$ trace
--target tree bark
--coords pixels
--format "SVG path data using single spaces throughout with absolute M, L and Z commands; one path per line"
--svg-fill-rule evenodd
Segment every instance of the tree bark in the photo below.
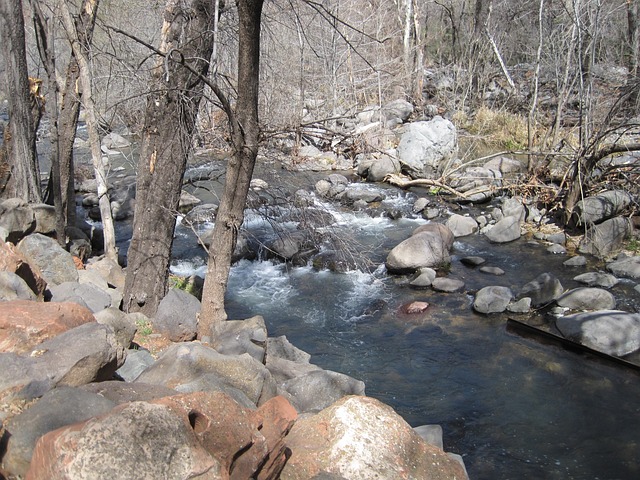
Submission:
M 144 126 L 139 160 L 133 233 L 129 249 L 124 295 L 124 310 L 139 311 L 149 316 L 155 315 L 159 303 L 166 294 L 171 252 L 183 177 L 192 146 L 192 137 L 195 127 L 199 104 L 203 94 L 203 77 L 207 75 L 213 48 L 213 28 L 214 18 L 213 3 L 205 0 L 167 0 L 160 51 L 163 56 L 153 70 Z
M 4 143 L 0 152 L 0 195 L 5 198 L 18 197 L 30 202 L 41 202 L 40 180 L 36 149 L 36 132 L 42 105 L 37 104 L 41 99 L 36 88 L 38 84 L 34 83 L 35 91 L 31 91 L 26 60 L 25 36 L 22 0 L 0 0 L 0 40 L 2 44 L 2 52 L 6 62 L 5 69 L 7 92 L 9 103 L 9 124 L 5 131 Z
M 224 190 L 215 223 L 212 241 L 209 251 L 208 267 L 203 290 L 202 306 L 198 326 L 198 338 L 205 342 L 215 335 L 215 326 L 227 319 L 224 302 L 231 262 L 231 257 L 235 247 L 238 232 L 244 220 L 244 210 L 250 182 L 257 157 L 259 136 L 258 113 L 259 70 L 260 56 L 260 31 L 263 0 L 236 0 L 239 18 L 238 84 L 243 86 L 238 91 L 235 117 L 231 120 L 234 155 L 228 164 Z

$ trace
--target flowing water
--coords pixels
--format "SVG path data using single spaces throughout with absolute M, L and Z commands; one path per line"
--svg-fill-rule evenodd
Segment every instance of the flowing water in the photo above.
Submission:
M 566 289 L 578 286 L 571 278 L 587 269 L 571 269 L 561 264 L 566 257 L 547 254 L 545 246 L 522 239 L 504 246 L 491 245 L 480 235 L 456 240 L 449 275 L 465 281 L 465 292 L 450 294 L 409 288 L 406 278 L 387 275 L 382 265 L 389 250 L 425 221 L 416 217 L 392 220 L 382 215 L 368 215 L 318 201 L 337 221 L 332 228 L 372 262 L 371 270 L 336 273 L 307 266 L 292 266 L 270 260 L 240 261 L 232 268 L 227 297 L 228 317 L 238 319 L 260 314 L 265 318 L 270 336 L 285 335 L 295 345 L 311 354 L 313 363 L 364 380 L 367 394 L 390 405 L 412 425 L 439 424 L 443 426 L 445 450 L 461 454 L 472 479 L 640 479 L 640 376 L 633 372 L 507 331 L 505 315 L 478 315 L 472 311 L 473 292 L 487 285 L 521 286 L 543 272 L 554 272 Z M 178 274 L 205 273 L 205 257 L 191 228 L 177 226 L 172 270 Z M 502 268 L 506 275 L 492 276 L 461 265 L 460 257 L 476 254 L 487 259 L 487 264 Z M 637 312 L 640 299 L 629 281 L 612 289 L 622 308 Z M 416 196 L 388 188 L 386 204 L 406 212 Z M 245 226 L 256 235 L 274 235 L 273 227 L 259 214 L 249 214 Z M 269 179 L 293 190 L 300 184 L 312 185 L 315 178 L 272 173 Z M 416 299 L 432 304 L 424 314 L 405 315 L 400 307 Z M 196 194 L 209 201 L 210 191 L 196 190 Z M 602 266 L 592 261 L 591 269 Z

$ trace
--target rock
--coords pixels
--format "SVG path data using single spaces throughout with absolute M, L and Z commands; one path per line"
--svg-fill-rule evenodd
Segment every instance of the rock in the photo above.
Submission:
M 503 156 L 499 156 L 490 160 L 483 165 L 483 167 L 489 169 L 499 171 L 504 175 L 507 174 L 519 173 L 526 170 L 525 166 L 518 160 Z
M 225 384 L 237 389 L 244 393 L 254 405 L 260 405 L 276 395 L 276 385 L 271 375 L 264 365 L 257 361 L 247 354 L 238 356 L 232 355 L 224 355 L 208 347 L 197 342 L 172 344 L 168 349 L 163 352 L 153 365 L 146 370 L 137 378 L 136 382 L 150 383 L 175 388 L 198 380 L 206 375 L 210 375 L 218 380 L 218 384 Z
M 581 255 L 576 255 L 578 256 L 574 256 L 563 262 L 563 265 L 571 267 L 578 266 L 584 266 L 588 263 L 585 257 Z
M 493 313 L 500 313 L 505 311 L 510 303 L 514 296 L 510 288 L 499 286 L 487 286 L 478 291 L 474 299 L 473 308 L 478 312 L 486 314 Z
M 385 104 L 382 108 L 382 113 L 386 121 L 388 122 L 396 120 L 400 123 L 406 122 L 414 111 L 414 108 L 412 104 L 403 99 L 397 99 Z
M 309 354 L 291 344 L 286 337 L 285 335 L 277 337 L 269 337 L 267 340 L 267 359 L 270 357 L 275 357 L 299 363 L 309 363 L 310 358 Z
M 52 285 L 49 289 L 50 297 L 50 301 L 54 303 L 63 302 L 73 302 L 85 307 L 95 313 L 111 306 L 112 299 L 109 293 L 105 291 L 93 284 L 82 284 L 78 282 L 63 282 L 57 285 Z
M 487 261 L 482 257 L 476 256 L 468 256 L 460 259 L 461 263 L 468 266 L 473 267 L 475 267 L 483 264 Z
M 131 147 L 131 142 L 122 136 L 114 132 L 111 132 L 102 138 L 101 147 L 102 147 L 108 150 L 118 150 L 125 149 Z
M 419 213 L 426 209 L 429 205 L 429 201 L 427 198 L 421 197 L 416 200 L 413 205 L 412 209 L 413 213 Z
M 587 225 L 599 224 L 605 220 L 613 218 L 624 210 L 633 202 L 633 198 L 631 194 L 622 190 L 613 190 L 603 192 L 595 196 L 585 198 L 577 203 L 572 214 L 571 224 L 577 227 Z
M 48 303 L 20 300 L 3 302 L 0 311 L 0 352 L 11 352 L 20 354 L 28 352 L 41 343 L 73 328 L 91 322 L 95 322 L 95 318 L 90 310 L 74 303 Z
M 89 419 L 85 422 L 49 432 L 38 441 L 27 478 L 34 479 L 67 480 L 85 478 L 121 479 L 130 478 L 133 472 L 138 472 L 146 478 L 169 478 L 173 479 L 204 478 L 223 478 L 221 464 L 209 454 L 200 442 L 197 435 L 201 424 L 195 424 L 196 419 L 207 421 L 206 417 L 202 418 L 199 412 L 194 412 L 193 418 L 185 419 L 169 406 L 142 402 L 132 402 L 115 408 L 107 414 Z
M 567 251 L 565 247 L 561 245 L 557 244 L 553 244 L 546 248 L 548 253 L 562 255 L 567 253 Z
M 193 209 L 197 205 L 201 203 L 200 199 L 186 191 L 182 190 L 180 196 L 178 208 L 179 212 L 187 212 Z
M 557 304 L 562 307 L 568 308 L 574 310 L 614 310 L 616 303 L 614 296 L 606 290 L 595 288 L 582 287 L 570 290 L 557 299 Z
M 558 244 L 564 246 L 566 246 L 567 239 L 567 235 L 563 232 L 559 233 L 555 233 L 547 235 L 543 238 L 547 241 L 554 244 Z
M 621 277 L 636 279 L 640 278 L 640 256 L 634 256 L 632 257 L 624 257 L 607 264 L 607 268 L 613 275 Z
M 215 219 L 218 209 L 218 205 L 212 203 L 208 203 L 195 206 L 185 215 L 182 221 L 189 225 L 199 225 L 205 223 L 213 223 Z
M 6 425 L 7 438 L 6 453 L 2 459 L 4 469 L 12 475 L 23 477 L 28 471 L 36 441 L 43 435 L 58 428 L 73 424 L 110 411 L 117 404 L 98 394 L 73 387 L 60 386 L 44 394 L 42 398 L 15 417 L 11 418 Z
M 443 450 L 443 428 L 439 425 L 423 425 L 412 428 L 424 440 L 429 444 L 437 447 Z
M 432 120 L 409 123 L 401 138 L 397 150 L 398 157 L 403 168 L 412 178 L 430 178 L 441 173 L 457 151 L 457 134 L 455 126 L 448 120 L 436 115 Z
M 116 308 L 110 307 L 97 312 L 94 316 L 98 323 L 110 326 L 113 330 L 116 336 L 118 343 L 123 349 L 128 350 L 132 344 L 137 328 L 133 315 L 129 314 L 129 315 Z
M 58 385 L 80 386 L 95 381 L 110 379 L 124 361 L 125 352 L 118 344 L 110 327 L 92 322 L 74 328 L 41 343 L 27 355 L 21 356 L 11 353 L 0 353 L 0 369 L 7 375 L 0 377 L 0 397 L 27 399 L 37 398 Z
M 519 218 L 515 216 L 508 217 L 505 217 L 498 221 L 491 229 L 487 231 L 486 236 L 491 242 L 498 243 L 507 243 L 516 240 L 521 237 L 520 223 Z
M 478 232 L 478 224 L 473 218 L 455 214 L 450 216 L 445 225 L 450 228 L 455 238 L 466 236 Z
M 2 302 L 12 300 L 31 300 L 35 301 L 37 298 L 35 294 L 23 279 L 15 273 L 8 271 L 4 271 L 0 270 L 0 301 Z
M 78 282 L 78 272 L 72 256 L 58 244 L 55 240 L 40 234 L 33 234 L 24 238 L 18 243 L 17 247 L 31 265 L 36 265 L 49 286 L 56 285 L 66 282 Z
M 531 308 L 531 298 L 527 297 L 524 297 L 515 302 L 512 302 L 507 305 L 506 310 L 512 313 L 528 313 Z
M 628 218 L 621 217 L 617 217 L 604 221 L 603 223 L 593 226 L 588 229 L 579 246 L 579 251 L 584 254 L 591 254 L 601 258 L 607 257 L 613 253 L 620 250 L 624 245 L 625 240 L 633 233 L 633 226 Z
M 39 269 L 36 265 L 29 263 L 29 261 L 15 246 L 9 243 L 0 242 L 0 271 L 5 271 L 14 273 L 24 280 L 29 287 L 38 298 L 42 298 L 47 285 L 47 283 Z
M 487 169 L 482 167 L 470 167 L 461 172 L 457 172 L 451 175 L 450 186 L 465 195 L 456 199 L 460 203 L 481 203 L 490 200 L 494 195 L 496 191 L 496 187 L 501 187 L 502 183 L 502 176 L 499 171 Z
M 125 361 L 121 367 L 115 372 L 117 376 L 126 382 L 132 382 L 136 380 L 141 373 L 155 363 L 155 359 L 148 350 L 141 348 L 135 349 L 127 349 L 127 353 Z
M 211 347 L 220 353 L 227 355 L 239 355 L 247 353 L 259 362 L 264 363 L 266 350 L 267 336 L 267 331 L 263 316 L 255 316 L 244 320 L 226 321 L 214 326 L 214 332 L 212 335 Z
M 32 233 L 40 233 L 45 235 L 50 234 L 55 234 L 56 230 L 56 218 L 55 207 L 47 204 L 30 204 L 36 222 L 35 227 Z
M 365 389 L 365 384 L 361 381 L 340 373 L 326 370 L 315 370 L 303 375 L 292 378 L 282 383 L 280 387 L 288 393 L 291 397 L 291 402 L 299 413 L 317 412 L 327 407 L 344 396 L 351 395 L 364 395 Z
M 316 192 L 321 196 L 333 199 L 339 199 L 343 196 L 349 181 L 345 176 L 338 174 L 332 174 L 324 179 L 318 181 L 315 185 Z
M 103 278 L 104 278 L 109 286 L 123 291 L 125 282 L 125 274 L 121 266 L 113 260 L 107 257 L 98 258 L 94 257 L 90 259 L 85 268 L 90 271 L 95 271 Z
M 387 257 L 386 264 L 388 270 L 392 273 L 403 273 L 412 272 L 424 267 L 437 268 L 447 264 L 450 262 L 449 250 L 453 242 L 453 235 L 448 227 L 441 225 L 438 227 L 433 227 L 418 231 L 395 247 L 391 251 Z
M 601 272 L 588 272 L 577 276 L 572 279 L 576 281 L 585 284 L 590 287 L 611 288 L 616 285 L 619 281 L 615 276 Z
M 314 146 L 309 145 L 301 147 L 298 151 L 298 155 L 293 157 L 288 157 L 283 160 L 283 167 L 288 170 L 301 172 L 316 171 L 318 172 L 335 170 L 342 171 L 350 170 L 353 166 L 352 161 L 342 156 L 330 151 L 324 153 Z
M 197 333 L 197 316 L 200 311 L 201 306 L 199 300 L 188 292 L 174 288 L 172 288 L 160 302 L 156 315 L 152 320 L 154 330 L 165 335 L 171 342 L 178 342 L 189 341 L 195 338 Z
M 350 184 L 345 191 L 345 198 L 350 202 L 354 203 L 360 201 L 367 203 L 380 202 L 386 197 L 382 192 L 373 188 L 365 184 Z
M 526 209 L 522 202 L 521 198 L 513 197 L 508 197 L 503 199 L 501 207 L 503 217 L 516 217 L 521 224 L 525 222 L 526 214 Z
M 316 415 L 299 419 L 287 437 L 287 445 L 292 453 L 280 476 L 281 480 L 306 480 L 312 478 L 353 479 L 439 479 L 468 478 L 460 464 L 450 458 L 440 449 L 426 442 L 398 415 L 391 408 L 372 398 L 351 396 L 340 400 Z
M 460 291 L 464 288 L 465 284 L 462 280 L 452 278 L 444 277 L 438 277 L 433 280 L 431 287 L 436 291 L 448 293 L 452 293 Z
M 556 320 L 556 325 L 564 337 L 610 355 L 621 356 L 627 355 L 640 349 L 640 314 L 633 314 L 616 310 L 602 310 L 593 312 L 581 313 L 561 317 Z
M 505 274 L 504 270 L 498 267 L 484 266 L 482 266 L 479 270 L 480 272 L 493 275 L 500 276 Z
M 518 298 L 529 297 L 531 298 L 531 304 L 535 307 L 541 306 L 549 303 L 555 300 L 561 296 L 563 292 L 563 288 L 559 280 L 553 275 L 548 273 L 544 273 L 539 275 L 536 279 L 524 285 L 519 292 Z
M 419 275 L 410 282 L 410 286 L 417 288 L 425 288 L 431 286 L 437 275 L 436 271 L 430 268 L 426 267 L 419 270 Z
M 391 155 L 384 153 L 379 153 L 375 152 L 359 158 L 357 174 L 365 179 L 369 182 L 382 182 L 387 175 L 400 173 L 401 167 L 399 161 Z
M 11 198 L 0 202 L 0 225 L 6 232 L 5 240 L 12 243 L 16 243 L 26 236 L 34 231 L 36 224 L 34 212 L 27 202 L 18 198 Z
M 269 244 L 269 250 L 276 256 L 285 260 L 290 260 L 303 249 L 306 242 L 306 233 L 299 231 L 294 231 L 292 232 L 284 232 L 277 237 L 273 242 Z
M 142 383 L 133 383 L 114 380 L 107 380 L 109 381 L 96 382 L 77 387 L 83 390 L 95 393 L 117 404 L 120 404 L 137 401 L 146 401 L 169 396 L 177 395 L 178 391 L 161 386 Z

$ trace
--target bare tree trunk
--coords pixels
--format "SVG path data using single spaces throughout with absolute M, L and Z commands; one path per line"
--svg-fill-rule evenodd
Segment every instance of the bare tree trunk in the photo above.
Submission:
M 628 63 L 627 67 L 629 72 L 628 80 L 631 90 L 629 101 L 631 108 L 637 108 L 640 97 L 640 74 L 639 70 L 640 54 L 640 29 L 638 24 L 640 12 L 640 0 L 627 0 L 628 47 Z
M 534 85 L 530 108 L 529 111 L 527 127 L 528 133 L 528 151 L 532 153 L 533 147 L 533 136 L 535 125 L 535 116 L 537 108 L 539 83 L 539 78 L 540 66 L 543 43 L 543 16 L 544 0 L 539 0 L 538 26 L 539 30 L 537 55 L 536 56 L 536 65 L 533 80 Z M 529 155 L 528 160 L 528 170 L 531 171 L 535 168 L 532 155 Z
M 117 261 L 117 251 L 115 245 L 115 234 L 108 192 L 107 181 L 102 158 L 98 128 L 98 121 L 92 94 L 91 76 L 88 58 L 88 45 L 80 42 L 77 29 L 65 0 L 60 0 L 59 5 L 62 21 L 72 47 L 73 53 L 79 64 L 79 77 L 82 90 L 82 101 L 87 115 L 86 119 L 93 164 L 97 183 L 97 191 L 103 228 L 105 254 L 110 258 Z M 88 0 L 84 5 L 86 9 L 93 10 L 92 15 L 95 15 L 100 0 Z
M 153 70 L 139 160 L 133 233 L 129 249 L 124 295 L 124 310 L 129 311 L 140 311 L 149 316 L 155 315 L 159 303 L 166 294 L 172 244 L 184 172 L 192 147 L 192 138 L 204 86 L 203 79 L 207 75 L 213 48 L 214 6 L 212 2 L 201 0 L 167 0 L 160 53 L 164 55 Z
M 2 51 L 6 63 L 5 68 L 7 92 L 9 103 L 9 124 L 5 131 L 5 141 L 0 152 L 0 195 L 4 197 L 18 197 L 30 202 L 41 202 L 40 181 L 36 149 L 36 133 L 39 117 L 34 119 L 34 113 L 41 116 L 41 105 L 36 105 L 40 98 L 37 91 L 31 93 L 26 60 L 24 21 L 22 6 L 22 0 L 0 0 L 0 39 Z
M 209 251 L 208 269 L 203 290 L 202 306 L 198 327 L 198 338 L 207 342 L 215 333 L 215 326 L 227 319 L 224 302 L 231 262 L 231 257 L 235 247 L 238 232 L 243 222 L 247 195 L 258 151 L 259 130 L 258 119 L 258 98 L 260 51 L 260 29 L 263 0 L 236 0 L 239 18 L 238 84 L 244 87 L 238 90 L 235 119 L 230 109 L 226 111 L 232 118 L 232 140 L 235 154 L 228 164 L 224 190 L 215 223 L 212 241 Z

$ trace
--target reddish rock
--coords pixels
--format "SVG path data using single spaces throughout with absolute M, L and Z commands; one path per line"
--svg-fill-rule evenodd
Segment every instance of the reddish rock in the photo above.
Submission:
M 447 480 L 468 478 L 463 466 L 439 448 L 427 443 L 390 407 L 372 398 L 360 396 L 349 396 L 340 400 L 316 415 L 298 420 L 287 437 L 287 444 L 292 453 L 280 476 L 282 480 L 304 480 L 316 477 L 341 478 L 356 480 L 380 479 Z
M 410 314 L 414 314 L 421 313 L 427 310 L 429 306 L 429 302 L 419 301 L 415 301 L 403 306 L 401 309 L 404 313 Z
M 16 274 L 22 278 L 36 295 L 41 299 L 46 288 L 47 284 L 38 267 L 30 264 L 24 256 L 13 244 L 0 241 L 0 270 L 12 272 Z
M 80 325 L 91 322 L 96 322 L 92 312 L 87 308 L 71 302 L 53 303 L 47 303 L 24 300 L 12 300 L 14 301 L 3 302 L 0 311 L 0 352 L 11 352 L 21 354 L 29 351 L 42 342 Z

